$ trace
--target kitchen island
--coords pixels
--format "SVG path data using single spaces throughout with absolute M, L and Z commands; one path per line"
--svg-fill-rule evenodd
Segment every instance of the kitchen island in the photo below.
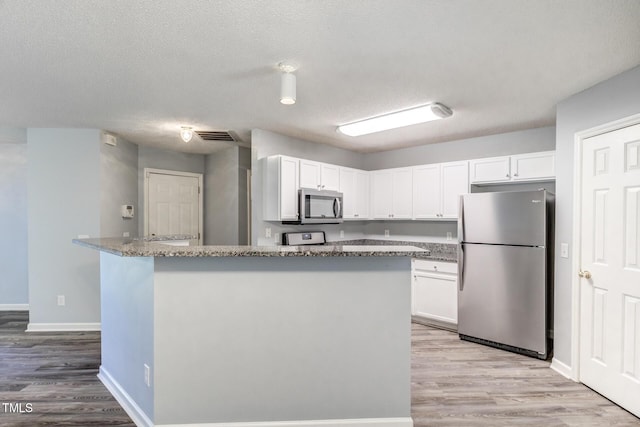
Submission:
M 410 258 L 426 256 L 429 252 L 412 246 L 320 246 L 316 247 L 173 246 L 164 243 L 127 239 L 81 239 L 73 242 L 101 251 L 102 360 L 99 377 L 139 426 L 197 425 L 235 427 L 361 426 L 412 427 L 410 411 Z

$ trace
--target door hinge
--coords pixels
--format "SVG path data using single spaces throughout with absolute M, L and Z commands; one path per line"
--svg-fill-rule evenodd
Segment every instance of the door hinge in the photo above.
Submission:
M 201 235 L 199 231 L 198 233 L 198 240 L 202 239 L 201 238 Z

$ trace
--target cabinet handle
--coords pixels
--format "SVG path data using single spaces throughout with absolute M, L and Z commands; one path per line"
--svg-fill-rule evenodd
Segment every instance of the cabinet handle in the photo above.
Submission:
M 506 174 L 506 178 L 510 178 L 510 175 L 508 174 Z
M 519 175 L 516 173 L 515 172 L 514 177 L 517 177 Z
M 321 187 L 324 188 L 324 185 Z
M 433 265 L 435 266 L 433 267 L 436 272 L 437 270 L 437 266 Z
M 354 214 L 354 217 L 359 217 L 359 214 Z

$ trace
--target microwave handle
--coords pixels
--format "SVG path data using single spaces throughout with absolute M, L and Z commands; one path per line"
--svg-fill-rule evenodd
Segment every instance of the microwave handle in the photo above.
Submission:
M 333 207 L 334 216 L 337 218 L 338 218 L 342 215 L 340 215 L 341 211 L 341 204 L 340 199 L 336 197 L 334 200 Z

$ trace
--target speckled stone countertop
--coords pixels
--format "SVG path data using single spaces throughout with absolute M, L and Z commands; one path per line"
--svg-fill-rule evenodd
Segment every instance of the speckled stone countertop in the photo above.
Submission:
M 108 238 L 74 239 L 72 243 L 125 257 L 270 257 L 334 257 L 338 256 L 347 257 L 357 256 L 376 257 L 401 257 L 430 258 L 430 252 L 424 248 L 408 245 L 398 245 L 360 244 L 348 245 L 343 242 L 321 246 L 174 246 L 169 244 L 161 243 L 162 240 L 184 240 L 184 238 L 161 238 L 157 237 L 152 240 L 144 238 Z
M 457 262 L 457 244 L 408 241 L 385 240 L 371 239 L 360 239 L 358 240 L 349 240 L 329 242 L 326 244 L 333 245 L 365 245 L 369 246 L 384 245 L 402 246 L 405 245 L 418 247 L 429 251 L 429 255 L 420 257 L 434 261 Z

